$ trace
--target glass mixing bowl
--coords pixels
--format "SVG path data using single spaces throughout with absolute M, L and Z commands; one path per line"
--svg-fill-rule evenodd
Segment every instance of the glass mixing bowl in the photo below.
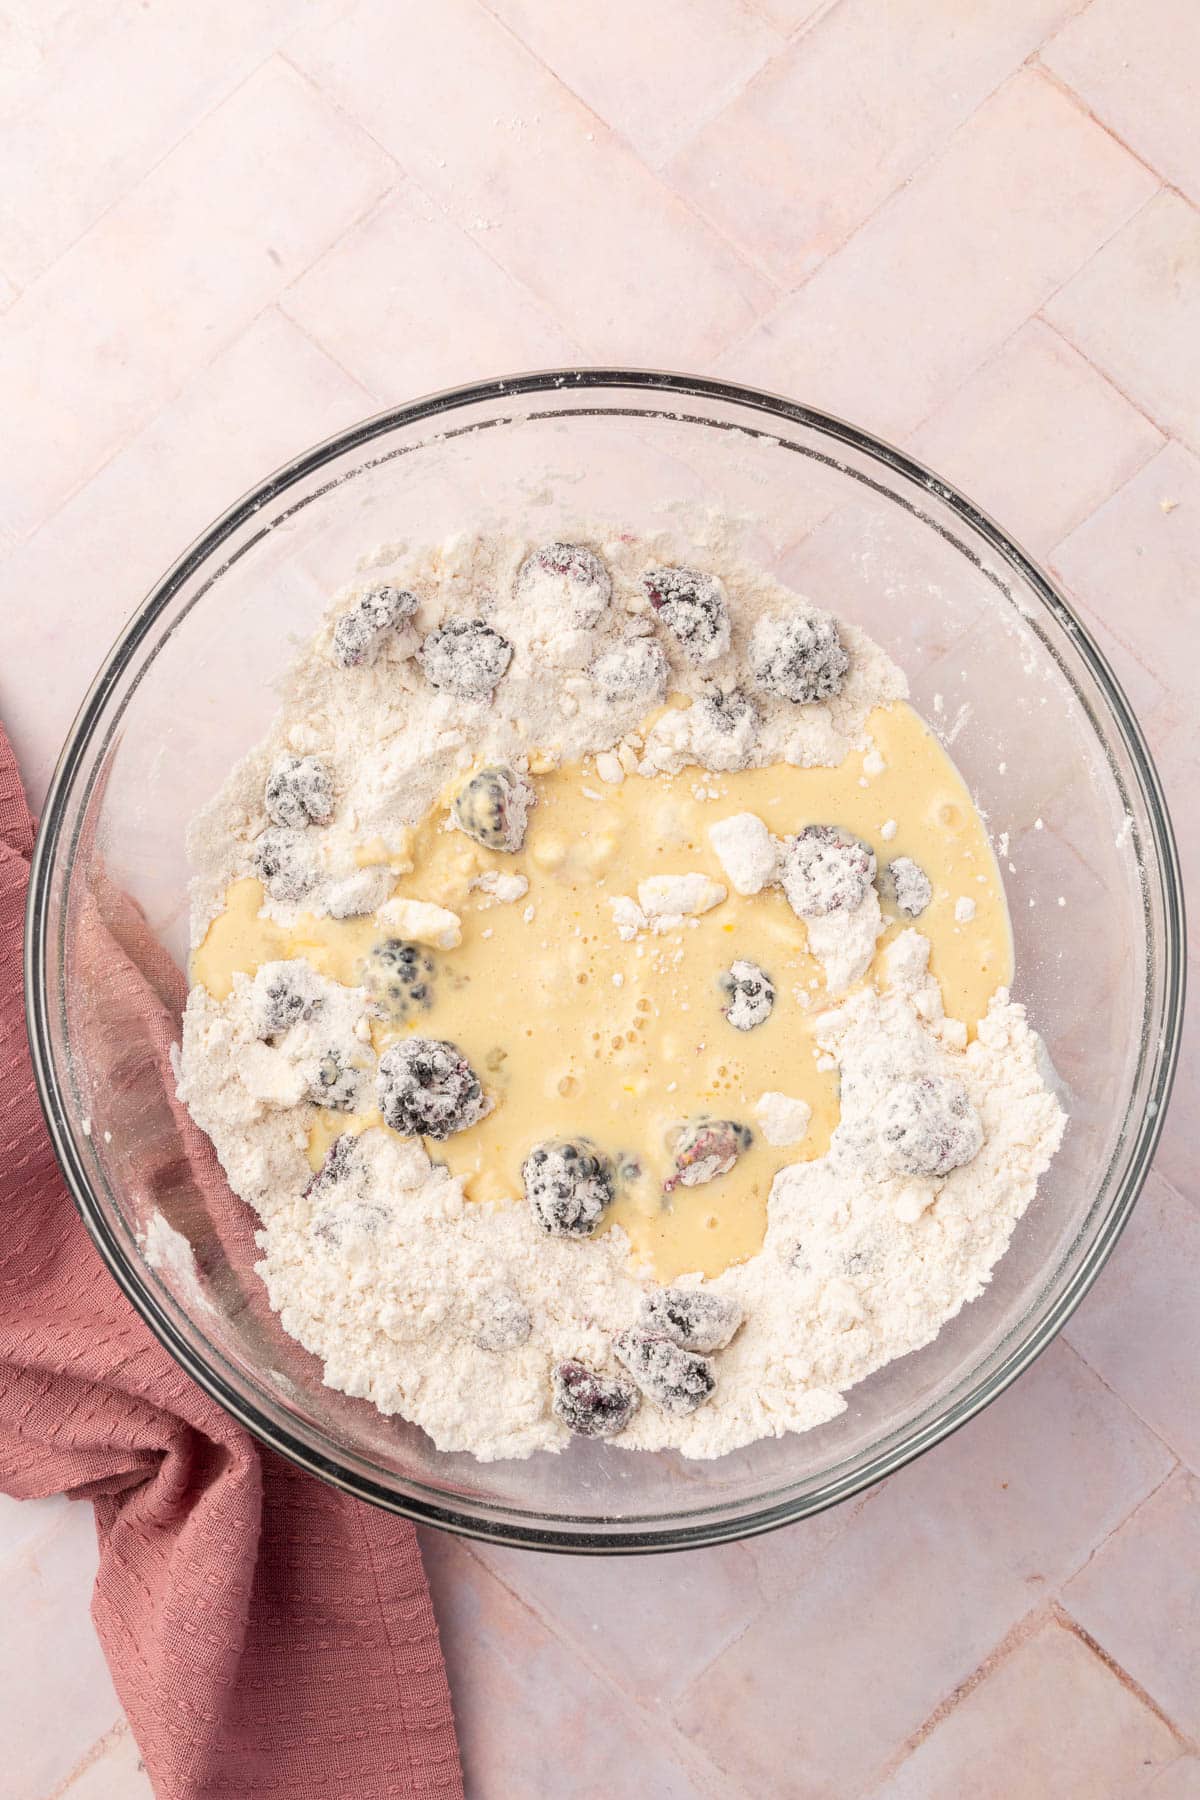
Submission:
M 783 399 L 709 380 L 640 371 L 589 370 L 524 376 L 440 394 L 380 415 L 299 457 L 235 505 L 177 563 L 134 616 L 84 703 L 56 772 L 33 861 L 27 940 L 29 1019 L 35 1066 L 56 1150 L 89 1229 L 120 1286 L 185 1370 L 262 1441 L 352 1494 L 424 1521 L 514 1544 L 596 1552 L 679 1548 L 760 1532 L 854 1495 L 947 1435 L 1002 1391 L 1052 1339 L 1095 1278 L 1132 1208 L 1159 1133 L 1177 1049 L 1183 977 L 1180 875 L 1160 786 L 1138 726 L 1104 659 L 1047 577 L 974 506 L 903 454 L 835 419 Z M 742 556 L 868 630 L 910 674 L 915 705 L 940 728 L 990 824 L 1006 874 L 1017 949 L 1017 985 L 1070 1099 L 1067 1140 L 987 1289 L 921 1351 L 894 1362 L 849 1392 L 847 1410 L 834 1422 L 705 1463 L 575 1441 L 565 1454 L 489 1464 L 438 1452 L 420 1430 L 322 1386 L 318 1362 L 285 1334 L 263 1300 L 247 1229 L 239 1254 L 208 1214 L 168 1102 L 163 1058 L 129 1054 L 113 1075 L 126 1001 L 83 939 L 103 897 L 123 889 L 180 968 L 187 953 L 185 823 L 265 730 L 276 705 L 274 681 L 333 593 L 373 546 L 507 524 L 553 540 L 587 516 L 639 533 L 678 505 L 707 505 L 730 517 Z M 152 1262 L 142 1246 L 155 1211 L 178 1233 Z

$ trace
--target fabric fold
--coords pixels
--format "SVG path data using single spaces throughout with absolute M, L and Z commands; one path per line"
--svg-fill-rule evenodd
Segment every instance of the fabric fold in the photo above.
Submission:
M 10 748 L 0 729 L 0 1277 L 0 1488 L 20 1499 L 64 1493 L 93 1503 L 100 1547 L 93 1619 L 157 1796 L 167 1800 L 253 1795 L 258 1800 L 387 1800 L 397 1796 L 460 1800 L 463 1789 L 443 1659 L 413 1526 L 340 1494 L 265 1450 L 185 1375 L 123 1296 L 92 1245 L 58 1170 L 37 1099 L 25 1032 L 21 966 L 24 903 L 33 830 Z M 128 902 L 111 894 L 81 937 L 84 960 L 103 958 L 105 994 L 118 996 L 108 1077 L 119 1089 L 128 1058 L 165 1059 L 175 1025 L 167 960 Z M 232 1220 L 236 1208 L 207 1144 L 187 1151 L 187 1179 L 210 1184 L 215 1211 Z M 164 1136 L 162 1179 L 169 1182 L 180 1149 Z M 252 1223 L 237 1221 L 249 1249 Z

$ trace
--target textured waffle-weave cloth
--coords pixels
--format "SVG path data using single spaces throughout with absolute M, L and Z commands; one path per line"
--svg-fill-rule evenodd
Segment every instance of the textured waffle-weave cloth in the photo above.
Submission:
M 92 1607 L 94 1622 L 156 1794 L 164 1800 L 379 1800 L 395 1796 L 461 1800 L 463 1788 L 443 1659 L 418 1545 L 410 1524 L 348 1498 L 264 1450 L 184 1374 L 127 1302 L 99 1258 L 63 1183 L 36 1098 L 24 1021 L 21 971 L 24 903 L 33 828 L 8 741 L 0 729 L 0 1393 L 0 1488 L 19 1499 L 66 1493 L 94 1506 L 101 1556 Z M 166 1059 L 177 1029 L 180 976 L 126 903 L 120 922 L 97 920 L 89 953 L 105 958 L 105 1015 L 113 1014 L 115 1053 Z M 217 1183 L 221 1171 L 201 1144 L 195 1162 Z

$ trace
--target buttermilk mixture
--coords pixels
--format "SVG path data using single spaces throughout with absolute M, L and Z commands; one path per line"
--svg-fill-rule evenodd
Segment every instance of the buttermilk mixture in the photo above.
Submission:
M 835 1417 L 852 1383 L 928 1341 L 988 1280 L 1064 1131 L 1037 1038 L 1009 994 L 1013 959 L 1004 892 L 984 826 L 957 769 L 906 700 L 905 677 L 863 633 L 699 536 L 687 544 L 591 530 L 572 543 L 463 538 L 422 553 L 379 551 L 295 663 L 274 728 L 195 823 L 192 978 L 179 1063 L 179 1093 L 214 1144 L 234 1190 L 260 1217 L 258 1272 L 286 1331 L 321 1360 L 327 1384 L 421 1425 L 439 1448 L 489 1459 L 564 1448 L 574 1435 L 705 1458 Z

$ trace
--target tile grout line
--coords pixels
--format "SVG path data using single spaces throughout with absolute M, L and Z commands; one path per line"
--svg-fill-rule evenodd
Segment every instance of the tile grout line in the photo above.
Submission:
M 822 270 L 831 264 L 907 189 L 934 166 L 974 120 L 1010 84 L 1031 68 L 1035 51 L 1006 73 L 987 94 L 934 145 L 912 167 L 821 259 L 816 265 L 785 291 L 779 302 L 760 318 L 758 325 L 750 327 L 730 344 L 722 354 L 726 356 L 740 349 L 760 326 L 768 325 L 781 314 L 789 302 L 802 292 Z M 931 414 L 926 414 L 914 429 L 918 429 Z M 1014 336 L 1019 324 L 1009 336 Z
M 117 1721 L 93 1743 L 70 1773 L 46 1796 L 44 1800 L 62 1800 L 80 1777 L 101 1760 L 104 1755 L 126 1736 L 132 1736 L 132 1729 L 123 1711 Z
M 1164 187 L 1173 187 L 1169 178 L 1121 136 L 1119 132 L 1097 113 L 1083 95 L 1063 78 L 1048 64 L 1042 60 L 1043 43 L 1034 54 L 1038 71 L 1102 131 L 1124 151 L 1144 168 Z
M 923 1720 L 883 1762 L 868 1780 L 870 1785 L 863 1792 L 875 1793 L 882 1783 L 890 1779 L 936 1729 L 975 1691 L 1054 1616 L 1052 1600 L 1045 1600 L 1034 1607 L 1011 1626 L 985 1655 L 972 1671 L 942 1697 Z
M 1041 73 L 1037 47 L 1019 63 L 1010 68 L 978 102 L 972 110 L 955 124 L 851 229 L 818 263 L 792 286 L 788 286 L 780 301 L 760 318 L 759 325 L 768 324 L 780 314 L 790 300 L 804 290 L 821 270 L 834 261 L 906 189 L 910 187 L 945 155 L 950 147 L 1005 88 L 1026 73 L 1036 79 Z M 1106 237 L 1077 268 L 1053 289 L 1026 318 L 1041 317 L 1040 308 L 1045 305 L 1071 280 L 1143 209 L 1139 206 Z M 727 347 L 724 355 L 741 348 L 757 327 L 751 327 Z M 1155 196 L 1151 194 L 1142 205 L 1148 205 Z M 1022 327 L 1017 326 L 1009 339 Z M 919 423 L 925 423 L 928 413 Z
M 1058 1594 L 1087 1567 L 1095 1556 L 1181 1469 L 1187 1469 L 1170 1446 L 1118 1395 L 1114 1393 L 1074 1346 L 1064 1339 L 1064 1348 L 1099 1382 L 1123 1410 L 1130 1412 L 1167 1451 L 1172 1465 L 1090 1548 L 1082 1563 L 1058 1576 L 1052 1585 L 1054 1592 L 1014 1624 L 972 1672 L 937 1704 L 922 1724 L 904 1742 L 899 1751 L 888 1758 L 860 1792 L 874 1794 L 880 1781 L 889 1777 L 967 1694 L 980 1684 L 1005 1657 L 1048 1618 L 1057 1616 Z M 760 1615 L 770 1609 L 773 1601 L 763 1608 L 695 1674 L 673 1703 L 672 1715 L 695 1686 L 742 1637 Z M 885 1482 L 866 1496 L 864 1506 L 889 1483 Z M 802 1579 L 786 1593 L 795 1593 L 802 1584 Z M 1177 1727 L 1170 1727 L 1178 1738 Z
M 1129 394 L 1053 321 L 1046 317 L 1042 309 L 1087 267 L 1091 260 L 1141 213 L 1140 207 L 1089 256 L 1085 262 L 1017 325 L 960 380 L 941 397 L 904 436 L 905 443 L 924 430 L 942 409 L 960 396 L 970 382 L 989 371 L 1031 325 L 1037 324 L 1054 335 L 1073 355 L 1077 356 L 1101 383 L 1110 389 L 1165 441 L 1144 459 L 1149 462 L 1172 438 L 1172 432 L 1149 414 L 1144 405 Z M 1055 542 L 1056 546 L 1071 534 L 1068 530 Z M 1116 493 L 1125 485 L 1123 481 L 1110 492 Z M 1143 203 L 1147 207 L 1157 194 Z
M 1156 686 L 1163 687 L 1163 680 L 1143 659 L 1139 650 L 1131 646 L 1109 620 L 1103 618 L 1092 602 L 1084 597 L 1078 583 L 1067 576 L 1056 560 L 1058 553 L 1069 540 L 1065 537 L 1049 549 L 1041 560 L 1055 581 L 1064 589 L 1069 602 L 1082 616 L 1081 622 L 1090 635 L 1094 635 L 1094 626 L 1099 622 L 1124 654 Z M 1120 485 L 1073 529 L 1071 536 L 1081 529 L 1121 495 L 1128 482 Z M 1129 483 L 1143 476 L 1156 458 L 1152 457 L 1130 475 Z M 1150 718 L 1139 709 L 1133 709 L 1145 727 Z M 1112 661 L 1103 645 L 1096 644 L 1107 661 Z M 1125 682 L 1117 675 L 1118 682 L 1124 692 Z M 1063 1330 L 1069 1330 L 1069 1320 Z
M 559 1646 L 568 1651 L 644 1723 L 650 1728 L 651 1734 L 661 1733 L 665 1724 L 676 1743 L 706 1776 L 712 1772 L 725 1777 L 728 1773 L 713 1761 L 677 1724 L 672 1712 L 652 1711 L 635 1695 L 622 1688 L 603 1664 L 593 1659 L 586 1647 L 560 1631 L 556 1622 L 542 1613 L 536 1605 L 498 1571 L 481 1558 L 470 1540 L 463 1539 L 459 1542 L 485 1578 L 495 1581 L 514 1602 Z M 739 1787 L 736 1793 L 720 1790 L 720 1800 L 755 1800 Z
M 1176 1457 L 1169 1468 L 1159 1481 L 1136 1501 L 1115 1525 L 1100 1539 L 1093 1546 L 1082 1563 L 1058 1584 L 1060 1598 L 1062 1590 L 1086 1571 L 1117 1534 L 1133 1521 L 1137 1514 L 1155 1498 L 1186 1466 Z
M 1155 1699 L 1077 1619 L 1058 1601 L 1051 1601 L 1051 1611 L 1060 1626 L 1067 1630 L 1086 1646 L 1132 1696 L 1151 1712 L 1185 1750 L 1195 1752 L 1198 1747 L 1197 1741 L 1172 1720 Z
M 1183 1467 L 1200 1481 L 1200 1471 L 1193 1470 L 1191 1465 L 1150 1421 L 1146 1419 L 1134 1404 L 1123 1397 L 1092 1364 L 1069 1336 L 1070 1324 L 1069 1320 L 1060 1335 L 1065 1345 L 1109 1394 L 1137 1420 L 1139 1424 L 1165 1448 L 1179 1466 Z
M 393 404 L 383 394 L 379 394 L 363 380 L 362 376 L 347 368 L 341 358 L 337 356 L 310 331 L 284 304 L 295 283 L 290 283 L 278 293 L 270 304 L 259 313 L 259 319 L 263 319 L 271 311 L 275 311 L 283 319 L 316 351 L 318 356 L 325 356 L 327 364 L 333 365 L 338 374 L 344 374 L 346 382 L 353 382 L 355 387 L 379 409 Z M 390 194 L 383 194 L 379 205 L 385 205 L 390 199 Z M 371 218 L 371 212 L 364 212 L 360 225 Z M 308 268 L 315 268 L 318 263 L 311 263 Z M 303 275 L 297 275 L 297 281 L 301 280 Z M 304 275 L 308 274 L 309 270 L 305 268 Z
M 754 1558 L 753 1574 L 755 1590 L 761 1602 L 754 1614 L 745 1620 L 731 1638 L 716 1651 L 691 1677 L 672 1702 L 672 1718 L 685 1699 L 714 1667 L 746 1634 L 752 1625 L 780 1602 L 797 1594 L 814 1571 L 807 1570 L 796 1577 L 795 1582 L 779 1586 L 769 1597 L 763 1590 L 761 1574 Z M 836 1542 L 861 1516 L 865 1508 L 885 1490 L 891 1477 L 879 1482 L 857 1501 L 851 1499 L 843 1503 L 847 1516 L 841 1528 L 829 1542 Z M 795 1526 L 804 1526 L 805 1520 L 794 1521 Z M 766 1539 L 776 1534 L 762 1534 Z
M 689 137 L 668 151 L 661 164 L 656 164 L 639 150 L 624 129 L 609 120 L 581 94 L 566 76 L 553 66 L 531 42 L 505 17 L 495 10 L 496 0 L 477 0 L 477 5 L 501 29 L 567 93 L 582 107 L 653 176 L 664 184 L 672 195 L 686 205 L 686 197 L 679 194 L 678 189 L 663 179 L 666 167 L 692 139 L 716 120 L 730 106 L 736 103 L 755 82 L 797 41 L 762 15 L 752 10 L 744 10 L 742 17 L 771 31 L 776 43 L 761 63 L 744 77 L 740 90 L 729 98 L 715 102 L 712 110 L 704 115 L 694 126 Z
M 622 147 L 663 192 L 679 206 L 717 242 L 723 245 L 739 266 L 760 279 L 777 294 L 781 292 L 780 281 L 751 252 L 728 236 L 721 226 L 708 218 L 691 199 L 664 178 L 664 172 L 656 169 L 642 157 L 621 131 L 612 125 L 497 14 L 487 0 L 474 0 L 475 7 L 487 17 L 558 86 L 580 106 L 605 134 Z M 707 124 L 719 117 L 726 107 L 719 107 Z M 788 46 L 786 39 L 776 54 L 781 55 Z M 668 163 L 680 152 L 681 146 L 667 159 Z M 761 73 L 761 68 L 749 80 L 755 82 Z M 764 67 L 775 61 L 773 56 Z
M 53 256 L 50 262 L 20 289 L 5 311 L 10 310 L 15 301 L 26 297 L 107 218 L 141 188 L 158 169 L 205 124 L 278 56 L 278 49 L 273 47 L 239 79 L 198 115 L 189 126 L 143 169 L 136 179 L 126 184 L 89 222 L 82 230 Z
M 29 531 L 17 536 L 9 533 L 14 548 L 30 543 L 49 525 L 93 482 L 167 412 L 193 384 L 274 308 L 293 324 L 297 323 L 279 305 L 283 294 L 325 255 L 331 245 L 322 247 L 310 262 L 284 285 L 280 286 L 251 317 L 215 341 L 206 360 L 195 365 L 180 382 L 169 391 L 153 409 L 134 422 L 123 437 L 101 456 L 100 460 L 81 477 Z M 337 243 L 395 191 L 393 187 L 376 196 L 338 232 L 333 242 Z M 325 354 L 324 345 L 316 345 Z
M 377 390 L 351 371 L 334 351 L 290 311 L 286 303 L 290 286 L 278 295 L 272 306 L 289 325 L 311 346 L 316 353 L 323 357 L 357 388 L 380 410 L 396 403 L 393 398 L 380 395 Z
M 1157 1168 L 1157 1158 L 1151 1166 L 1151 1171 L 1170 1191 L 1174 1198 L 1180 1202 L 1190 1214 L 1196 1209 L 1196 1199 L 1184 1193 L 1174 1180 Z
M 818 3 L 811 14 L 804 20 L 788 29 L 776 24 L 762 8 L 762 0 L 743 0 L 744 5 L 751 15 L 760 19 L 781 34 L 786 44 L 798 43 L 811 29 L 840 5 L 843 0 L 824 0 L 824 4 Z
M 547 301 L 496 256 L 484 240 L 489 234 L 477 236 L 463 226 L 419 178 L 384 146 L 365 122 L 332 91 L 323 87 L 302 65 L 294 62 L 286 51 L 279 51 L 278 55 L 332 110 L 362 132 L 393 163 L 402 184 L 420 194 L 441 220 L 466 243 L 472 246 L 524 295 L 555 328 L 578 349 L 580 363 L 587 360 L 574 332 L 561 323 Z M 288 284 L 286 292 L 303 278 L 368 217 L 368 210 L 348 227 Z M 395 185 L 377 201 L 380 206 L 401 191 L 400 185 Z
M 1071 275 L 1047 297 L 1038 310 L 1030 315 L 1031 319 L 1037 319 L 1054 333 L 1054 337 L 1060 338 L 1068 349 L 1072 349 L 1077 356 L 1082 356 L 1090 369 L 1096 369 L 1096 373 L 1112 387 L 1112 391 L 1121 394 L 1121 398 L 1137 412 L 1141 412 L 1141 417 L 1171 443 L 1182 443 L 1182 437 L 1178 437 L 1168 425 L 1164 425 L 1156 418 L 1143 401 L 1135 399 L 1108 371 L 1092 360 L 1091 354 L 1073 339 L 1065 326 L 1058 325 L 1058 320 L 1048 319 L 1044 309 L 1057 299 L 1059 294 L 1082 274 L 1092 263 L 1096 257 L 1112 243 L 1112 239 L 1116 238 L 1136 220 L 1140 219 L 1143 212 L 1159 198 L 1159 194 L 1166 193 L 1165 187 L 1160 187 L 1158 194 L 1151 194 L 1150 199 L 1146 204 L 1130 214 L 1124 224 L 1112 234 L 1112 238 L 1106 238 L 1096 252 Z M 1166 444 L 1159 447 L 1166 448 Z M 1118 492 L 1122 490 L 1113 490 Z
M 1151 420 L 1141 413 L 1144 422 L 1160 434 L 1161 442 L 1148 448 L 1125 477 L 1106 493 L 1102 498 L 1072 519 L 1071 523 L 1045 552 L 1044 556 L 1035 560 L 1049 562 L 1050 557 L 1132 481 L 1138 478 L 1162 452 L 1172 440 L 1161 433 Z M 1088 366 L 1108 386 L 1112 386 L 1098 369 L 1089 362 Z
M 913 442 L 937 417 L 939 413 L 961 395 L 972 381 L 987 373 L 1014 344 L 1017 338 L 1033 323 L 1041 324 L 1055 335 L 1071 352 L 1079 357 L 1098 380 L 1111 389 L 1160 435 L 1163 441 L 1149 450 L 1136 467 L 1066 531 L 1032 560 L 1049 568 L 1052 555 L 1076 531 L 1114 498 L 1172 443 L 1179 441 L 1163 428 L 1083 351 L 1037 309 L 1025 317 L 908 429 L 899 436 L 898 443 L 922 463 L 925 459 L 913 446 Z

